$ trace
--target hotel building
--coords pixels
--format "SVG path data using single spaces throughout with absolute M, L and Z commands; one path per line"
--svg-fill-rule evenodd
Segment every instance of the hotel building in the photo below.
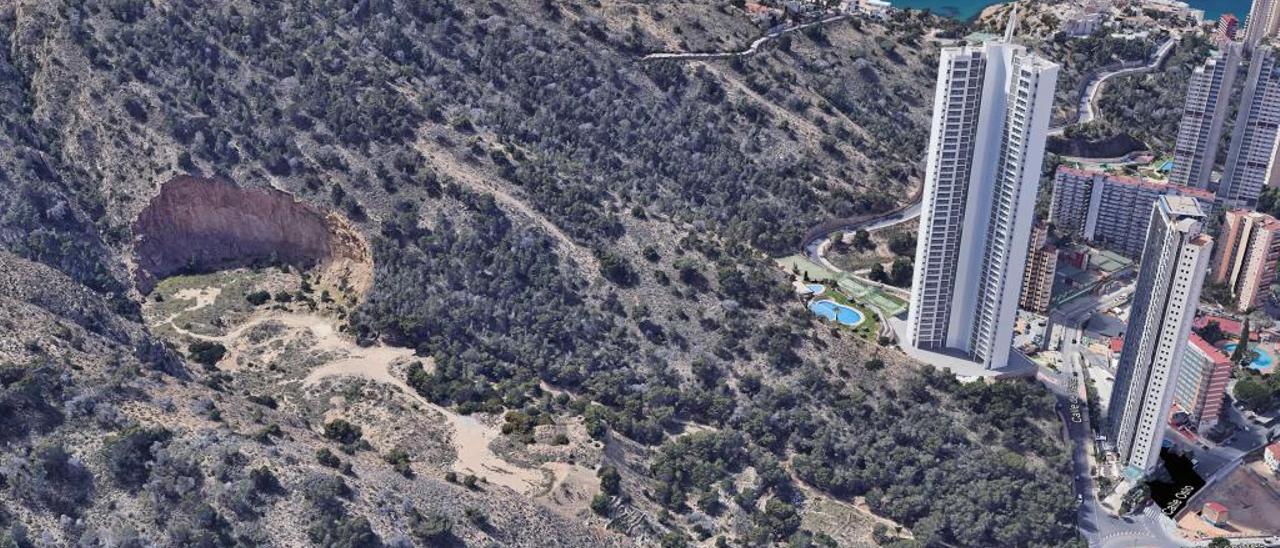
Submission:
M 1229 358 L 1198 335 L 1193 332 L 1189 337 L 1189 344 L 1183 356 L 1182 364 L 1174 394 L 1174 403 L 1184 412 L 1188 414 L 1191 427 L 1198 432 L 1203 432 L 1216 424 L 1219 418 L 1232 368 Z
M 1082 170 L 1063 166 L 1055 172 L 1049 222 L 1062 234 L 1071 234 L 1135 260 L 1140 257 L 1152 217 L 1149 211 L 1152 205 L 1161 195 L 1190 196 L 1208 204 L 1214 199 L 1213 193 L 1197 188 L 1166 184 L 1139 178 L 1111 175 L 1098 171 Z

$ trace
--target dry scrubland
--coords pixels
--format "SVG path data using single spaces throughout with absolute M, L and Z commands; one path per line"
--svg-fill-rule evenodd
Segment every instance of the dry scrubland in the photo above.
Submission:
M 742 48 L 756 33 L 733 6 L 701 3 L 486 2 L 93 2 L 20 0 L 0 9 L 0 198 L 0 410 L 15 419 L 0 424 L 0 539 L 51 544 L 262 545 L 685 545 L 695 543 L 1058 545 L 1074 543 L 1074 511 L 1047 394 L 1034 384 L 964 385 L 817 321 L 795 299 L 768 257 L 793 253 L 803 232 L 818 222 L 890 210 L 918 187 L 920 158 L 936 53 L 924 37 L 941 20 L 913 15 L 884 23 L 853 20 L 787 36 L 749 58 L 711 62 L 637 62 L 648 51 Z M 165 185 L 190 173 L 221 181 L 225 202 L 164 206 Z M 326 234 L 306 230 L 313 254 L 289 255 L 288 219 L 323 217 Z M 189 245 L 142 245 L 165 230 L 202 231 Z M 136 275 L 149 264 L 169 265 L 153 291 Z

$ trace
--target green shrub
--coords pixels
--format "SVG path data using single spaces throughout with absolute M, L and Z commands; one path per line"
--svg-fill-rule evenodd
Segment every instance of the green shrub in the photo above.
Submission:
M 271 299 L 270 293 L 263 290 L 248 293 L 245 298 L 252 306 L 259 306 Z
M 321 465 L 332 468 L 338 468 L 342 461 L 327 448 L 322 448 L 316 451 L 316 459 Z
M 209 341 L 197 341 L 188 346 L 189 357 L 194 361 L 208 367 L 212 367 L 224 357 L 226 353 L 226 348 L 221 343 Z
M 358 426 L 351 423 L 343 419 L 336 419 L 325 424 L 324 431 L 324 436 L 329 439 L 345 445 L 351 445 L 356 443 L 362 439 L 362 429 Z

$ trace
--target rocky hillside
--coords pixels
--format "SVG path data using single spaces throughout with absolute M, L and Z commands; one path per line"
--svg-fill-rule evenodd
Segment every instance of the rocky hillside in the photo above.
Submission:
M 729 544 L 1057 545 L 1074 543 L 1074 513 L 1050 398 L 1034 384 L 966 385 L 911 363 L 896 351 L 819 323 L 795 301 L 768 256 L 793 252 L 806 229 L 824 220 L 887 210 L 917 190 L 936 47 L 924 39 L 934 20 L 910 14 L 885 23 L 852 18 L 784 36 L 747 57 L 719 61 L 639 60 L 649 51 L 742 49 L 760 32 L 733 3 L 451 2 L 344 0 L 198 2 L 18 0 L 0 12 L 0 231 L 4 345 L 0 350 L 0 530 L 18 545 L 275 545 L 279 546 Z

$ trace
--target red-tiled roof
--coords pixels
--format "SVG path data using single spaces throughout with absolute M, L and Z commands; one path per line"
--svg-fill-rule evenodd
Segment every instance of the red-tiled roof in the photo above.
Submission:
M 1271 454 L 1274 459 L 1280 460 L 1280 442 L 1269 444 L 1265 449 L 1266 452 Z
M 1213 315 L 1206 315 L 1196 318 L 1193 325 L 1197 329 L 1201 329 L 1211 322 L 1216 322 L 1224 333 L 1239 337 L 1243 328 L 1242 322 L 1231 318 Z M 1258 334 L 1256 329 L 1251 328 L 1250 339 L 1254 341 L 1258 340 Z
M 1118 353 L 1122 351 L 1123 347 L 1123 337 L 1115 337 L 1110 340 L 1110 350 L 1114 353 Z
M 1189 337 L 1191 344 L 1199 350 L 1215 364 L 1220 364 L 1229 363 L 1229 358 L 1221 353 L 1220 351 L 1210 344 L 1197 334 L 1193 332 Z
M 1220 514 L 1227 511 L 1227 508 L 1223 505 L 1215 501 L 1211 501 L 1204 504 L 1203 508 L 1209 510 L 1213 511 Z
M 1212 201 L 1215 197 L 1214 193 L 1207 190 L 1189 186 L 1173 185 L 1169 183 L 1138 177 L 1112 174 L 1100 171 L 1080 169 L 1069 166 L 1060 166 L 1057 171 L 1081 177 L 1092 177 L 1101 175 L 1108 181 L 1129 186 L 1138 186 L 1161 192 L 1176 190 L 1180 195 L 1192 197 L 1202 200 Z

